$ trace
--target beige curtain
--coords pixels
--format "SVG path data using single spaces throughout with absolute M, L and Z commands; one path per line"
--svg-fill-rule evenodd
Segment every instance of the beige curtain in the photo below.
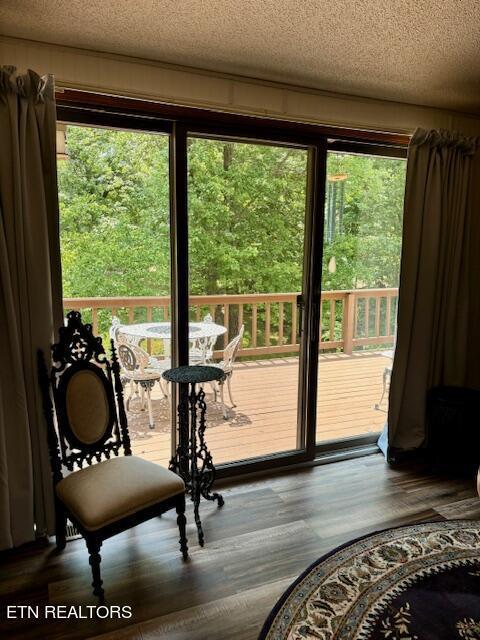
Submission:
M 40 347 L 48 351 L 54 328 L 62 323 L 61 282 L 59 246 L 55 138 L 56 119 L 53 80 L 51 76 L 42 78 L 30 71 L 25 75 L 16 75 L 14 67 L 0 67 L 0 549 L 17 546 L 53 530 L 53 506 L 45 423 L 43 416 L 36 374 L 36 350 Z
M 444 131 L 417 130 L 412 139 L 408 153 L 403 242 L 399 296 L 397 342 L 391 382 L 388 422 L 388 443 L 390 458 L 396 451 L 420 448 L 426 440 L 426 393 L 432 387 L 438 385 L 457 385 L 480 388 L 480 351 L 479 347 L 480 315 L 480 147 L 479 140 Z

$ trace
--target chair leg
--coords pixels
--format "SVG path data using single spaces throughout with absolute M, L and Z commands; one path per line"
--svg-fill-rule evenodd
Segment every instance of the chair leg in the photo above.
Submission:
M 66 515 L 65 511 L 61 502 L 57 499 L 55 502 L 55 523 L 56 543 L 56 547 L 59 552 L 64 549 L 66 545 Z
M 215 382 L 211 382 L 208 384 L 210 384 L 212 391 L 214 395 L 214 401 L 216 404 L 217 400 L 217 387 Z
M 231 375 L 227 375 L 227 386 L 230 400 L 232 407 L 236 407 L 236 403 L 235 405 L 232 395 L 231 388 Z
M 143 385 L 141 383 L 140 387 L 140 391 L 141 407 L 141 411 L 144 411 L 145 409 L 145 389 Z
M 179 528 L 180 536 L 179 540 L 180 544 L 180 548 L 185 561 L 188 557 L 188 547 L 186 533 L 185 501 L 185 495 L 181 495 L 176 505 L 177 519 L 177 523 Z
M 227 407 L 225 403 L 224 396 L 224 381 L 219 382 L 220 396 L 220 400 L 222 405 L 223 411 L 223 417 L 226 421 L 228 418 L 228 412 Z
M 150 387 L 149 383 L 144 392 L 146 396 L 148 412 L 149 416 L 149 426 L 150 430 L 155 428 L 155 423 L 154 423 L 152 406 L 151 397 L 151 385 Z
M 167 390 L 165 390 L 164 384 L 165 384 L 161 377 L 160 379 L 159 377 L 159 385 L 164 398 L 167 398 L 168 396 L 168 382 L 166 383 L 167 385 Z
M 385 395 L 387 387 L 388 369 L 385 369 L 384 373 L 383 374 L 383 388 L 382 397 L 380 402 L 382 401 Z
M 130 392 L 128 397 L 126 401 L 126 408 L 127 412 L 129 411 L 130 403 L 131 400 L 135 392 L 134 389 L 134 383 L 132 379 L 130 382 Z
M 387 379 L 390 373 L 390 370 L 386 367 L 383 373 L 383 388 L 381 396 L 379 402 L 373 407 L 377 410 L 379 410 L 385 396 L 387 388 Z
M 101 578 L 100 564 L 101 560 L 100 549 L 102 545 L 102 542 L 96 539 L 88 538 L 86 542 L 90 557 L 89 558 L 89 562 L 91 567 L 93 580 L 92 582 L 93 594 L 98 597 L 100 602 L 104 603 L 104 591 L 102 587 L 103 582 Z

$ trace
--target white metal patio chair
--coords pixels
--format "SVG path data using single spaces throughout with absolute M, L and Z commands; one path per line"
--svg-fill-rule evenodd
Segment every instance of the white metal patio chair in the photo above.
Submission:
M 382 351 L 380 355 L 390 359 L 391 363 L 388 364 L 384 369 L 382 378 L 383 380 L 383 388 L 381 396 L 379 402 L 374 405 L 374 409 L 378 411 L 386 411 L 381 408 L 381 406 L 384 398 L 386 394 L 389 387 L 390 382 L 392 373 L 393 361 L 396 347 L 397 337 L 397 328 L 395 325 L 394 338 L 392 348 L 388 350 Z
M 228 419 L 228 410 L 224 398 L 224 386 L 226 381 L 230 401 L 232 408 L 236 406 L 232 397 L 231 384 L 231 379 L 233 375 L 235 359 L 240 348 L 244 332 L 244 325 L 242 325 L 238 334 L 225 348 L 223 354 L 223 360 L 218 363 L 211 363 L 208 365 L 220 368 L 224 372 L 225 376 L 223 380 L 212 384 L 215 402 L 217 398 L 217 393 L 220 393 L 220 397 L 223 410 L 223 415 L 224 419 Z
M 160 381 L 161 373 L 147 368 L 149 361 L 149 354 L 138 346 L 121 341 L 117 343 L 117 350 L 119 359 L 121 366 L 121 375 L 122 381 L 126 384 L 130 383 L 130 393 L 126 401 L 126 410 L 129 411 L 130 401 L 136 392 L 138 396 L 138 387 L 140 387 L 141 408 L 142 412 L 147 404 L 150 430 L 155 427 L 152 408 L 151 397 L 151 391 L 155 383 Z
M 383 375 L 383 388 L 381 396 L 378 402 L 374 405 L 374 409 L 378 411 L 382 411 L 381 406 L 389 385 L 391 377 L 392 371 L 392 365 L 390 364 L 384 368 Z M 381 352 L 380 356 L 381 355 L 390 359 L 393 364 L 394 350 L 392 349 Z
M 200 364 L 210 364 L 212 361 L 214 348 L 217 338 L 216 334 L 207 338 L 195 340 L 189 350 L 189 364 L 193 365 Z M 201 322 L 208 323 L 213 323 L 212 315 L 206 314 Z
M 112 316 L 112 323 L 109 330 L 109 337 L 115 341 L 113 342 L 118 342 L 121 335 L 121 340 L 125 343 L 134 345 L 138 347 L 139 339 L 135 336 L 130 336 L 122 332 L 123 325 L 122 325 L 118 316 Z
M 160 359 L 149 354 L 139 347 L 138 338 L 122 332 L 122 325 L 119 318 L 116 316 L 112 316 L 112 323 L 109 332 L 110 338 L 114 340 L 115 345 L 118 350 L 119 343 L 131 345 L 138 347 L 142 353 L 148 355 L 148 362 L 144 366 L 146 372 L 158 373 L 160 377 L 159 376 L 158 382 L 164 398 L 168 397 L 168 382 L 165 388 L 165 382 L 160 375 L 171 367 L 171 362 L 170 358 Z M 138 388 L 138 384 L 135 384 L 135 392 L 137 396 L 139 395 Z M 146 357 L 142 356 L 142 361 L 143 363 Z
M 169 382 L 164 380 L 162 377 L 163 372 L 168 370 L 172 368 L 171 358 L 158 358 L 152 355 L 149 355 L 147 370 L 158 373 L 160 375 L 159 384 L 163 395 L 166 399 L 169 395 Z
M 109 331 L 109 336 L 111 340 L 114 340 L 114 342 L 117 342 L 119 333 L 120 333 L 121 324 L 120 319 L 116 315 L 112 316 L 112 322 Z

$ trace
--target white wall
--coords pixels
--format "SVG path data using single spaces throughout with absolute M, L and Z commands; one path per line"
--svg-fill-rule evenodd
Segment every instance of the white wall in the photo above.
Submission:
M 161 101 L 166 103 L 213 108 L 236 113 L 263 115 L 291 120 L 387 131 L 411 133 L 417 126 L 458 130 L 468 135 L 480 134 L 480 118 L 444 110 L 393 102 L 323 92 L 297 87 L 179 67 L 129 57 L 32 42 L 0 36 L 0 64 L 14 65 L 21 71 L 31 68 L 41 74 L 53 72 L 58 87 L 62 86 Z

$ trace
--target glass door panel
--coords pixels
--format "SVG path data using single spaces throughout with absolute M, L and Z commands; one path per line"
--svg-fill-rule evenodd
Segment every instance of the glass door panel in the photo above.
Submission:
M 170 323 L 170 232 L 169 209 L 169 136 L 99 127 L 58 124 L 57 137 L 61 248 L 65 313 L 72 309 L 80 310 L 84 320 L 92 323 L 94 334 L 102 336 L 104 345 L 108 346 L 112 324 L 116 318 L 120 325 L 117 337 L 139 347 L 146 361 L 141 365 L 159 372 L 168 365 L 169 341 L 149 337 L 147 324 Z M 171 418 L 169 402 L 156 378 L 152 389 L 147 391 L 135 382 L 125 384 L 125 400 L 132 394 L 127 413 L 133 452 L 149 460 L 168 465 L 171 453 Z
M 334 152 L 329 152 L 327 158 L 327 179 L 325 204 L 320 345 L 317 406 L 317 442 L 335 441 L 380 432 L 385 422 L 388 405 L 388 390 L 396 331 L 396 312 L 400 264 L 406 161 L 402 159 Z
M 296 300 L 302 289 L 303 275 L 308 149 L 276 145 L 193 137 L 188 138 L 188 201 L 190 312 L 190 363 L 212 363 L 225 369 L 227 377 L 222 400 L 220 388 L 207 388 L 207 442 L 216 464 L 238 461 L 297 449 L 300 445 L 297 430 L 297 409 L 299 380 L 300 320 Z

